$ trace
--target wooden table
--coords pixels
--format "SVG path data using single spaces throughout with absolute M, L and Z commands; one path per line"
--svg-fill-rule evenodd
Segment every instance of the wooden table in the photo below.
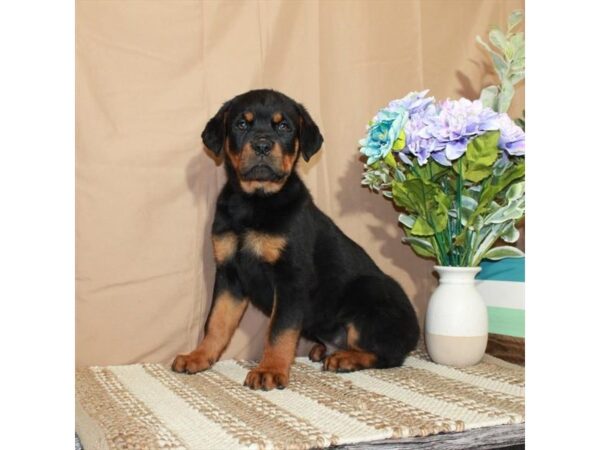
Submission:
M 355 444 L 331 447 L 331 449 L 342 450 L 401 450 L 405 449 L 426 450 L 509 450 L 519 450 L 525 448 L 525 424 L 515 424 L 481 428 L 455 433 L 446 433 L 422 437 L 392 439 Z

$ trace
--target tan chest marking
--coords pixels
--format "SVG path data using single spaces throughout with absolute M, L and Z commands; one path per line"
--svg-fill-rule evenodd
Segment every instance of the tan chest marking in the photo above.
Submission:
M 286 239 L 282 236 L 270 235 L 253 231 L 249 231 L 244 238 L 244 248 L 263 260 L 271 264 L 275 263 L 280 257 L 287 243 Z
M 228 232 L 221 234 L 212 236 L 213 248 L 214 256 L 216 261 L 219 266 L 234 256 L 237 250 L 238 239 L 236 235 L 232 232 Z

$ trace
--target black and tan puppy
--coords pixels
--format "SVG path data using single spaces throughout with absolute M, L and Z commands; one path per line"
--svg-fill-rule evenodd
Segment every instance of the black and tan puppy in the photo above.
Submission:
M 212 306 L 206 325 L 204 338 L 197 349 L 190 354 L 177 356 L 171 368 L 178 372 L 195 373 L 209 368 L 221 355 L 250 302 L 271 318 L 264 353 L 258 366 L 249 372 L 244 384 L 253 389 L 284 388 L 288 383 L 289 373 L 300 335 L 316 342 L 310 354 L 312 361 L 323 361 L 323 369 L 333 371 L 350 371 L 373 367 L 381 368 L 401 365 L 409 352 L 415 348 L 420 332 L 415 312 L 399 284 L 381 271 L 361 247 L 351 240 L 323 213 L 315 206 L 307 189 L 293 169 L 300 155 L 307 161 L 320 149 L 323 139 L 318 128 L 303 106 L 281 93 L 270 90 L 254 90 L 238 96 L 227 102 L 208 123 L 202 135 L 205 146 L 219 157 L 224 153 L 227 181 L 218 198 L 212 232 L 212 236 L 217 269 Z M 342 349 L 326 357 L 324 342 L 332 342 Z

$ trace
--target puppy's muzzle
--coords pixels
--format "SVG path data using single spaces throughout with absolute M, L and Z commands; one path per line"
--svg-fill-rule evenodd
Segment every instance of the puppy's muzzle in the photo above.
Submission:
M 242 173 L 242 179 L 246 180 L 265 181 L 278 181 L 284 176 L 270 166 L 266 164 L 257 164 Z
M 274 143 L 270 140 L 265 138 L 261 138 L 251 143 L 251 146 L 258 156 L 266 156 L 270 153 L 273 148 Z

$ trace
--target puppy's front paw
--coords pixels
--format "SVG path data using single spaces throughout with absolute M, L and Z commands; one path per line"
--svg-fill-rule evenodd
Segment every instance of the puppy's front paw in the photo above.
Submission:
M 271 390 L 275 388 L 282 389 L 288 385 L 289 381 L 289 377 L 287 373 L 273 368 L 263 368 L 257 367 L 249 371 L 245 380 L 244 385 L 249 387 L 254 390 L 256 389 Z
M 186 355 L 178 355 L 172 363 L 172 370 L 179 373 L 184 373 L 193 374 L 210 368 L 215 363 L 214 359 L 209 357 L 204 352 L 193 352 Z

